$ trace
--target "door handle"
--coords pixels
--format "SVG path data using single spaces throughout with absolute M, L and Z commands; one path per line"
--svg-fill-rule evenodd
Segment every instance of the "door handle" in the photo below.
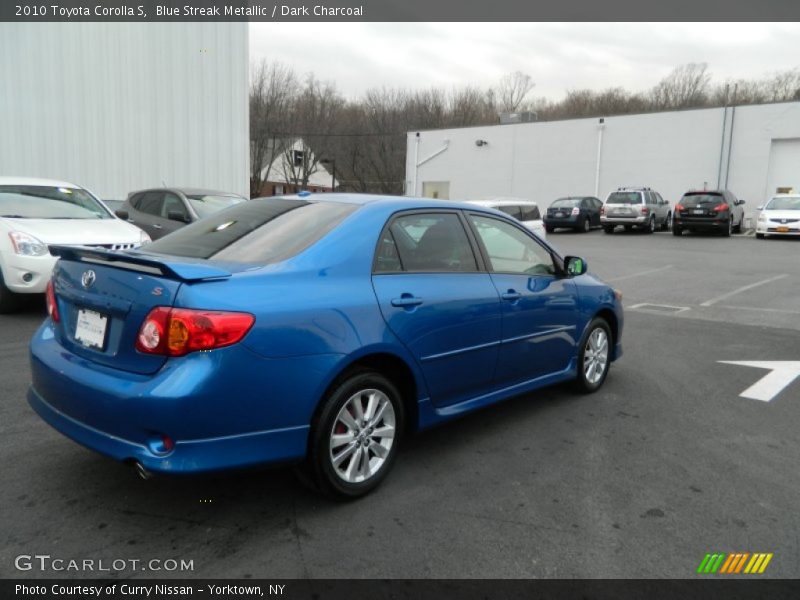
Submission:
M 423 299 L 414 296 L 411 294 L 405 293 L 399 298 L 395 298 L 391 300 L 391 305 L 395 307 L 412 307 L 420 305 L 423 303 Z
M 509 289 L 506 293 L 501 294 L 501 298 L 504 300 L 513 302 L 521 298 L 522 294 L 513 289 Z

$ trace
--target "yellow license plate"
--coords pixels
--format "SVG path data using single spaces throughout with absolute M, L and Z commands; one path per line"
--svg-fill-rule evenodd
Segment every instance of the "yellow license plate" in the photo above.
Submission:
M 777 227 L 777 232 L 784 233 L 785 233 L 789 232 L 789 228 L 787 227 Z

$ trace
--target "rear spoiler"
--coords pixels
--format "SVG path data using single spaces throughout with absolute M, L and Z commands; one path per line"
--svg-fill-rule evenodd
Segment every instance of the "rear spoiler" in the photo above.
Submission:
M 51 254 L 66 260 L 97 264 L 162 276 L 187 282 L 230 278 L 232 274 L 228 271 L 218 267 L 200 263 L 172 261 L 158 258 L 152 255 L 126 253 L 93 247 L 80 246 L 52 245 L 48 247 Z

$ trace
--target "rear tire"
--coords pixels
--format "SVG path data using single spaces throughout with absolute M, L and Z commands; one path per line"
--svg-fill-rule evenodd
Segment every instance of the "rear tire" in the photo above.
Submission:
M 604 232 L 607 234 L 613 234 L 614 232 L 615 227 L 610 225 L 607 225 L 603 227 Z
M 648 224 L 646 229 L 646 233 L 651 234 L 655 232 L 656 228 L 656 223 L 655 216 L 652 216 Z
M 548 233 L 552 233 L 555 231 L 555 227 L 546 225 L 545 227 L 545 231 Z
M 603 385 L 608 373 L 612 349 L 612 337 L 609 325 L 603 318 L 597 317 L 588 326 L 585 335 L 581 341 L 577 367 L 578 373 L 575 384 L 579 391 L 586 393 L 592 393 L 596 391 Z
M 743 227 L 743 221 L 744 217 L 742 216 L 739 223 L 733 228 L 734 233 L 738 233 L 736 234 L 742 233 Z
M 672 229 L 672 235 L 680 237 L 682 234 L 682 228 L 677 226 L 673 226 Z
M 0 314 L 5 314 L 16 311 L 20 306 L 20 295 L 10 291 L 5 284 L 2 273 L 0 270 Z
M 727 228 L 723 231 L 722 235 L 725 237 L 730 237 L 732 234 L 733 227 L 732 223 L 732 219 L 729 219 L 728 223 L 727 224 Z
M 381 483 L 393 466 L 405 426 L 405 412 L 400 392 L 391 381 L 376 371 L 362 370 L 352 373 L 340 382 L 324 399 L 312 426 L 309 454 L 305 468 L 312 481 L 321 492 L 338 499 L 355 499 L 372 491 Z

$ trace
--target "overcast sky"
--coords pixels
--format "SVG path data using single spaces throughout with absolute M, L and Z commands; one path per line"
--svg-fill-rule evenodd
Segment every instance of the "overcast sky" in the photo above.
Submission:
M 650 88 L 676 66 L 688 62 L 707 62 L 714 81 L 741 78 L 757 78 L 776 71 L 800 67 L 800 24 L 794 23 L 671 23 L 642 24 L 574 23 L 254 23 L 250 24 L 250 61 L 277 60 L 293 67 L 299 73 L 314 72 L 320 79 L 334 81 L 341 92 L 352 99 L 372 87 L 427 88 L 433 86 L 451 87 L 468 84 L 483 87 L 494 86 L 502 75 L 517 70 L 530 74 L 536 85 L 531 95 L 558 101 L 568 89 L 589 88 L 597 90 L 619 86 L 635 92 Z

